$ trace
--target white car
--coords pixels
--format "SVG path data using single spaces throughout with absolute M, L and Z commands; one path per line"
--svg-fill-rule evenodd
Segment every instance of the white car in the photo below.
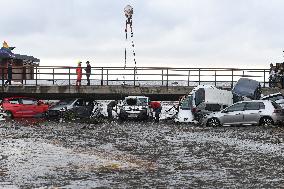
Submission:
M 272 101 L 264 100 L 254 100 L 252 101 L 244 101 L 238 102 L 228 107 L 223 110 L 218 112 L 212 113 L 205 117 L 202 121 L 203 125 L 212 127 L 216 126 L 225 125 L 244 125 L 248 124 L 253 125 L 268 125 L 282 123 L 284 120 L 284 111 L 279 105 Z
M 196 122 L 197 120 L 196 114 L 199 107 L 203 105 L 209 104 L 218 106 L 222 107 L 226 107 L 233 104 L 233 93 L 230 91 L 219 89 L 214 86 L 210 85 L 200 85 L 196 87 L 188 94 L 188 95 L 181 99 L 179 103 L 178 112 L 175 117 L 174 121 L 177 122 L 181 122 L 185 123 Z
M 262 97 L 261 100 L 269 100 L 274 101 L 282 107 L 283 110 L 284 106 L 284 99 L 283 95 L 279 92 L 280 93 L 276 93 L 265 96 Z
M 126 99 L 124 100 L 119 112 L 119 119 L 122 120 L 133 119 L 146 120 L 149 118 L 150 114 L 149 102 L 149 98 L 145 96 L 129 96 L 124 98 Z

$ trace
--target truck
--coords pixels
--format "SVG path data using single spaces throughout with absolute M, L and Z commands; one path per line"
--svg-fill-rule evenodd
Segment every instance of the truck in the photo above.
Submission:
M 210 85 L 200 85 L 196 87 L 190 92 L 190 93 L 180 100 L 178 108 L 178 112 L 175 117 L 174 120 L 176 122 L 186 123 L 195 122 L 199 120 L 203 115 L 213 111 L 218 111 L 224 108 L 233 104 L 233 94 L 231 91 L 219 89 L 217 87 Z

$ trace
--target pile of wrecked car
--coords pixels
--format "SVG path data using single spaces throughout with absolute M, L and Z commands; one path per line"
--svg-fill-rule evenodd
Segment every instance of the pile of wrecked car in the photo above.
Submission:
M 282 123 L 284 120 L 284 111 L 281 106 L 284 102 L 282 94 L 280 93 L 265 96 L 261 98 L 261 90 L 260 83 L 254 80 L 245 78 L 241 78 L 231 91 L 216 88 L 215 86 L 201 85 L 193 89 L 191 93 L 182 99 L 179 104 L 178 112 L 174 118 L 175 122 L 197 122 L 202 125 L 211 127 L 223 125 L 269 125 Z
M 284 98 L 282 94 L 278 93 L 262 96 L 261 91 L 260 82 L 246 78 L 240 78 L 232 90 L 226 89 L 221 89 L 211 85 L 200 85 L 196 87 L 188 94 L 179 99 L 178 105 L 168 109 L 163 109 L 163 119 L 168 120 L 172 120 L 177 123 L 194 123 L 211 127 L 225 125 L 268 125 L 282 123 L 284 120 Z M 143 121 L 154 120 L 158 122 L 161 118 L 161 113 L 162 107 L 160 102 L 151 102 L 148 96 L 127 96 L 123 100 L 119 100 L 99 102 L 92 99 L 74 98 L 64 99 L 53 105 L 49 105 L 40 100 L 26 97 L 16 97 L 4 98 L 0 105 L 0 120 L 5 120 L 6 118 L 29 117 L 43 117 L 48 119 L 65 120 L 73 121 L 76 120 L 83 120 L 87 119 L 92 120 L 104 119 L 125 121 L 130 120 L 136 120 Z M 172 115 L 168 112 L 174 112 Z

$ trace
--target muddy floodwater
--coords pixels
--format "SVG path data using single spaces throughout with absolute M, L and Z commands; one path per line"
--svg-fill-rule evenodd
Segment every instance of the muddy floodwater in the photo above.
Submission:
M 206 128 L 193 125 L 183 124 L 177 125 L 170 122 L 153 123 L 149 122 L 109 122 L 93 124 L 59 123 L 42 121 L 38 123 L 27 124 L 18 122 L 0 123 L 0 188 L 111 188 L 239 188 L 279 188 L 284 187 L 284 127 L 260 127 L 254 126 Z

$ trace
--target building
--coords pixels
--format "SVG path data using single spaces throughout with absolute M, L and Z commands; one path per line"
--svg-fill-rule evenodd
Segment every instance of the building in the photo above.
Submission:
M 24 81 L 30 79 L 34 79 L 34 77 L 35 67 L 39 66 L 40 60 L 32 56 L 23 55 L 11 53 L 14 48 L 15 47 L 8 47 L 7 43 L 3 42 L 3 46 L 0 50 L 0 76 L 4 81 L 7 77 L 7 66 L 9 61 L 12 61 L 13 73 L 13 81 L 24 83 Z

